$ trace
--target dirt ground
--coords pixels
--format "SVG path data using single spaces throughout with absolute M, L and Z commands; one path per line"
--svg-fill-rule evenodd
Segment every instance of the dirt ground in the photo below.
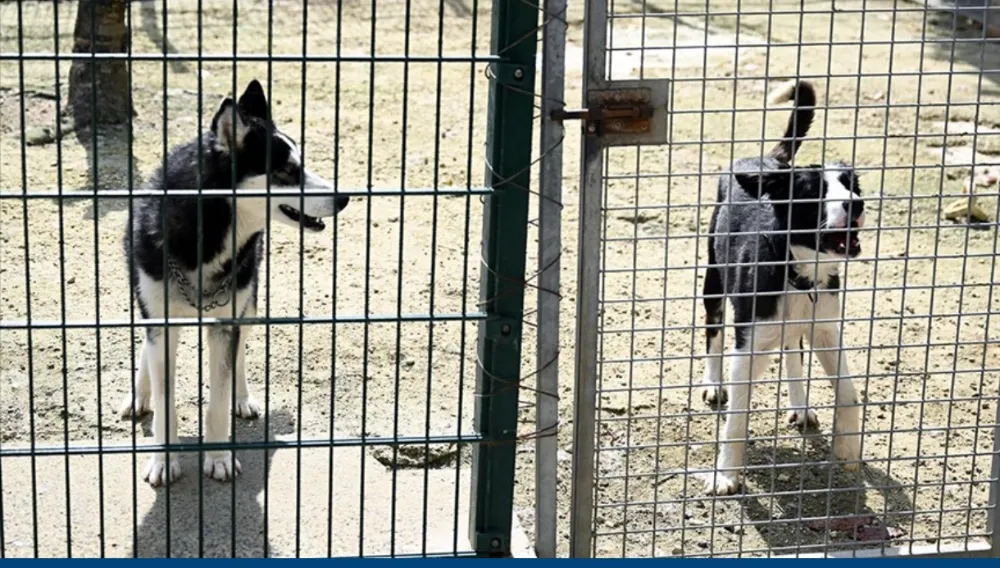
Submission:
M 1000 118 L 996 73 L 1000 56 L 974 42 L 950 42 L 981 33 L 965 23 L 889 1 L 847 2 L 809 4 L 806 16 L 765 12 L 799 10 L 798 2 L 741 1 L 728 1 L 696 3 L 613 5 L 611 76 L 673 78 L 671 147 L 609 151 L 605 211 L 596 552 L 604 556 L 774 554 L 813 551 L 820 545 L 953 544 L 984 531 L 999 381 L 994 306 L 995 228 L 945 222 L 939 209 L 958 195 L 970 164 L 997 161 Z M 856 475 L 827 464 L 828 438 L 786 429 L 777 365 L 753 395 L 751 468 L 744 497 L 705 499 L 697 472 L 711 466 L 718 415 L 703 405 L 696 387 L 702 373 L 699 278 L 715 175 L 735 156 L 759 154 L 763 113 L 731 111 L 762 108 L 767 78 L 813 74 L 828 111 L 820 112 L 811 134 L 828 140 L 805 143 L 800 159 L 844 159 L 863 169 L 861 181 L 870 211 L 863 256 L 848 265 L 844 334 L 850 366 L 866 405 L 864 468 Z M 270 264 L 262 297 L 272 316 L 349 317 L 474 313 L 478 299 L 481 203 L 475 196 L 391 195 L 400 188 L 461 190 L 482 185 L 488 85 L 483 63 L 313 62 L 240 62 L 235 84 L 271 77 L 273 113 L 288 133 L 305 140 L 306 160 L 347 189 L 388 193 L 354 200 L 327 232 L 299 239 L 296 231 L 277 227 L 270 233 Z M 138 428 L 116 418 L 118 400 L 129 390 L 138 336 L 125 327 L 86 328 L 94 322 L 126 324 L 132 315 L 121 246 L 126 200 L 0 199 L 0 444 L 7 447 L 115 444 L 149 441 L 148 423 Z M 248 375 L 275 420 L 238 431 L 238 439 L 445 435 L 473 431 L 476 324 L 452 321 L 429 324 L 416 320 L 396 323 L 278 324 L 256 330 L 248 344 Z M 0 193 L 88 192 L 139 185 L 162 160 L 163 150 L 193 137 L 234 84 L 231 62 L 133 62 L 134 121 L 131 152 L 126 131 L 68 133 L 61 141 L 21 148 L 21 90 L 25 91 L 24 122 L 33 135 L 56 124 L 58 94 L 65 98 L 69 61 L 59 61 L 59 93 L 53 61 L 0 61 Z M 275 3 L 272 53 L 419 55 L 489 53 L 489 10 L 461 0 L 445 0 L 439 28 L 439 3 L 417 0 L 379 2 L 374 22 L 368 5 L 345 5 L 339 35 L 335 2 Z M 267 3 L 241 4 L 234 39 L 232 2 L 204 2 L 201 35 L 196 1 L 171 2 L 165 35 L 159 4 L 131 4 L 135 53 L 203 53 L 267 53 Z M 560 464 L 560 554 L 568 552 L 579 139 L 571 128 L 565 144 Z M 60 2 L 57 42 L 52 3 L 22 4 L 25 52 L 71 51 L 74 7 Z M 177 390 L 181 437 L 198 436 L 200 419 L 198 336 L 183 335 Z M 533 441 L 519 445 L 515 511 L 529 533 L 533 530 Z M 581 99 L 582 6 L 571 7 L 566 99 L 573 105 Z M 14 4 L 0 4 L 0 51 L 18 52 L 18 14 Z M 827 432 L 833 415 L 826 380 L 810 382 L 810 397 Z M 30 317 L 34 322 L 69 320 L 76 328 L 23 330 L 13 325 Z M 23 476 L 0 478 L 7 501 L 31 488 Z M 533 432 L 532 391 L 524 390 L 520 433 Z M 468 470 L 468 456 L 443 447 L 443 468 Z M 533 329 L 525 326 L 523 370 L 535 369 Z M 7 555 L 32 555 L 32 547 L 10 536 L 0 539 Z M 783 108 L 767 114 L 766 134 L 776 137 L 788 115 Z M 58 532 L 40 546 L 44 555 L 63 555 L 65 544 Z M 300 495 L 279 498 L 293 518 L 309 506 Z M 996 221 L 998 201 L 987 193 L 979 200 Z M 535 266 L 537 232 L 529 228 L 528 262 Z M 454 489 L 427 495 L 431 502 L 455 500 Z M 131 554 L 132 542 L 120 542 L 106 554 Z M 184 463 L 189 479 L 198 477 L 193 458 Z M 6 527 L 24 525 L 7 510 Z M 291 544 L 270 553 L 295 554 Z M 153 492 L 139 481 L 135 493 Z

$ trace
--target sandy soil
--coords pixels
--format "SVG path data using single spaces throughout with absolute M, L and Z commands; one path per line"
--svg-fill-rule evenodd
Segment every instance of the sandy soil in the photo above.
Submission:
M 981 33 L 947 17 L 913 11 L 894 13 L 885 1 L 841 3 L 831 24 L 829 3 L 811 4 L 807 15 L 764 16 L 768 2 L 732 2 L 713 2 L 709 19 L 701 2 L 646 7 L 647 14 L 687 13 L 680 17 L 625 18 L 640 6 L 614 7 L 612 76 L 674 78 L 672 147 L 611 150 L 605 216 L 596 551 L 609 556 L 794 552 L 821 544 L 946 543 L 984 530 L 998 390 L 996 324 L 992 322 L 995 232 L 944 221 L 939 208 L 957 194 L 969 164 L 993 161 L 998 151 L 997 76 L 977 72 L 998 67 L 1000 57 L 976 43 L 949 43 Z M 760 108 L 767 88 L 763 76 L 832 75 L 818 84 L 829 111 L 820 113 L 812 134 L 828 140 L 806 143 L 799 157 L 849 160 L 866 169 L 861 181 L 872 213 L 863 256 L 848 266 L 845 337 L 850 365 L 866 403 L 865 469 L 853 476 L 824 463 L 830 448 L 822 436 L 801 437 L 784 425 L 777 365 L 753 397 L 751 466 L 745 496 L 714 501 L 703 497 L 695 471 L 711 465 L 718 415 L 703 405 L 696 387 L 701 371 L 699 280 L 714 177 L 734 156 L 759 153 L 763 113 L 731 111 Z M 131 315 L 120 237 L 127 215 L 125 200 L 0 201 L 0 321 L 23 322 L 29 316 L 35 321 L 69 320 L 79 327 L 67 331 L 3 329 L 0 335 L 0 444 L 13 446 L 145 440 L 149 431 L 118 420 L 114 410 L 130 384 L 136 335 L 126 327 L 87 329 L 88 322 L 128 322 Z M 288 132 L 305 140 L 308 162 L 351 190 L 461 189 L 482 184 L 488 82 L 479 63 L 387 63 L 240 63 L 236 85 L 272 74 L 273 111 Z M 247 351 L 251 381 L 287 430 L 306 438 L 443 434 L 472 431 L 476 324 L 414 322 L 277 325 L 255 331 Z M 482 207 L 478 198 L 386 195 L 355 199 L 329 232 L 318 237 L 276 227 L 271 236 L 266 296 L 271 315 L 326 318 L 475 312 Z M 232 64 L 216 62 L 133 63 L 135 120 L 131 153 L 124 131 L 99 133 L 95 160 L 91 133 L 21 150 L 19 63 L 0 61 L 0 191 L 7 194 L 86 191 L 127 186 L 130 173 L 137 184 L 158 165 L 164 148 L 191 138 L 234 84 Z M 414 0 L 408 24 L 403 0 L 380 1 L 374 25 L 367 5 L 344 7 L 340 48 L 347 53 L 436 55 L 461 56 L 488 53 L 489 12 L 480 8 L 473 39 L 471 3 L 446 1 L 440 37 L 438 3 Z M 578 138 L 573 131 L 566 141 L 561 389 L 564 426 L 560 435 L 560 551 L 568 550 L 577 202 Z M 337 53 L 336 2 L 310 2 L 305 32 L 299 3 L 279 3 L 274 15 L 274 54 Z M 235 41 L 230 2 L 204 2 L 204 53 L 265 53 L 268 15 L 265 3 L 241 5 Z M 26 125 L 53 128 L 57 113 L 53 61 L 23 62 Z M 199 432 L 198 336 L 190 331 L 182 340 L 178 392 L 182 437 Z M 170 3 L 167 50 L 195 54 L 199 42 L 196 2 Z M 27 3 L 23 10 L 25 51 L 50 53 L 55 47 L 52 5 Z M 519 446 L 515 511 L 532 531 L 533 442 Z M 134 4 L 136 53 L 162 53 L 162 14 Z M 572 7 L 567 101 L 579 101 L 582 8 Z M 0 49 L 17 51 L 17 11 L 6 2 L 0 8 Z M 809 387 L 823 427 L 829 429 L 832 397 L 825 380 Z M 58 49 L 70 51 L 74 10 L 62 3 Z M 532 433 L 531 391 L 522 392 L 521 433 Z M 534 332 L 526 326 L 523 370 L 534 370 Z M 776 136 L 787 116 L 784 109 L 767 115 L 767 136 Z M 858 537 L 838 519 L 856 516 L 867 527 Z M 3 479 L 4 493 L 26 490 L 22 479 Z M 535 227 L 529 233 L 529 266 L 535 265 Z M 781 0 L 773 10 L 798 10 L 799 4 Z M 58 63 L 65 96 L 68 62 Z M 981 199 L 996 219 L 996 198 Z

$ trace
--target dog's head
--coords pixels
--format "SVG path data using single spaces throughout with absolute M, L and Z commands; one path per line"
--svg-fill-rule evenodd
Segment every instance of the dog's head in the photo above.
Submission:
M 736 173 L 735 178 L 745 191 L 758 197 L 769 197 L 775 209 L 776 218 L 790 229 L 789 243 L 815 250 L 819 253 L 854 259 L 862 250 L 857 230 L 864 226 L 865 216 L 859 181 L 854 169 L 842 162 L 824 166 L 814 165 L 792 168 L 785 164 L 779 164 L 776 170 L 757 173 Z
M 295 142 L 277 128 L 271 120 L 269 104 L 259 81 L 252 80 L 236 103 L 230 97 L 222 101 L 212 121 L 211 128 L 217 149 L 236 161 L 239 182 L 236 189 L 280 189 L 333 191 L 333 183 L 304 167 L 299 149 Z M 348 205 L 348 197 L 327 195 L 303 197 L 286 195 L 272 195 L 270 201 L 274 219 L 313 231 L 322 231 L 325 226 L 321 218 L 334 216 Z M 239 197 L 241 210 L 251 209 L 264 215 L 267 199 L 263 197 Z

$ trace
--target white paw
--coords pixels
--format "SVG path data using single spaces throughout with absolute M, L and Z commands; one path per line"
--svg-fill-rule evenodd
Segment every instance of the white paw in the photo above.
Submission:
M 789 411 L 787 417 L 789 424 L 800 430 L 803 430 L 811 428 L 818 428 L 819 423 L 817 414 L 811 409 L 799 409 Z
M 846 462 L 842 465 L 846 471 L 855 471 L 859 469 L 861 456 L 861 436 L 858 434 L 835 434 L 833 445 L 833 453 L 837 459 Z
M 168 465 L 164 454 L 155 454 L 150 459 L 147 465 L 143 478 L 150 486 L 154 488 L 166 485 L 180 477 L 181 473 L 180 465 L 176 457 L 171 457 Z
M 150 412 L 151 412 L 150 399 L 149 393 L 136 392 L 133 399 L 133 393 L 129 392 L 123 397 L 119 410 L 120 416 L 124 419 L 139 418 Z
M 208 477 L 223 482 L 233 479 L 241 473 L 241 465 L 239 461 L 233 457 L 232 452 L 227 451 L 208 453 L 205 458 L 203 468 L 203 472 Z
M 727 401 L 728 396 L 726 390 L 721 385 L 713 384 L 702 386 L 702 398 L 705 403 L 713 406 L 720 405 L 724 405 Z
M 236 416 L 248 420 L 252 420 L 258 418 L 262 412 L 259 404 L 251 395 L 244 398 L 238 398 L 234 407 L 234 412 Z
M 706 481 L 707 494 L 711 495 L 724 496 L 735 494 L 740 489 L 741 483 L 738 477 L 731 472 L 724 472 L 716 471 L 708 474 Z

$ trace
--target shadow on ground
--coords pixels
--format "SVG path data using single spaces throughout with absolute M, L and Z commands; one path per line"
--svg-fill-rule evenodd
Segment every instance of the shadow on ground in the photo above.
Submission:
M 165 37 L 158 26 L 157 9 L 157 4 L 156 0 L 142 0 L 140 3 L 140 10 L 141 28 L 151 42 L 167 53 L 172 54 L 178 53 L 177 49 L 169 39 Z M 188 71 L 187 63 L 181 60 L 173 59 L 169 63 L 172 72 L 177 73 L 184 73 Z
M 143 183 L 140 164 L 134 156 L 128 134 L 129 125 L 101 126 L 96 133 L 89 128 L 75 130 L 77 140 L 86 151 L 88 168 L 87 182 L 77 191 L 110 190 L 120 191 L 141 189 Z M 99 219 L 112 212 L 124 210 L 128 207 L 128 200 L 124 198 L 99 197 L 95 200 L 91 198 L 85 214 L 87 219 Z M 131 168 L 131 178 L 128 174 Z
M 798 448 L 749 447 L 747 480 L 760 489 L 761 495 L 747 495 L 741 498 L 745 516 L 757 525 L 759 534 L 772 550 L 788 553 L 799 547 L 811 550 L 825 546 L 835 549 L 886 545 L 888 539 L 870 538 L 885 532 L 896 532 L 899 527 L 908 527 L 911 517 L 905 512 L 913 510 L 911 499 L 901 485 L 880 469 L 864 464 L 859 471 L 849 472 L 839 465 L 819 466 L 816 462 L 833 461 L 832 450 L 827 436 L 809 433 Z M 870 539 L 854 540 L 855 523 L 878 527 L 864 529 Z M 869 506 L 869 502 L 885 502 L 884 510 L 874 510 Z M 868 492 L 878 492 L 874 499 Z
M 180 459 L 185 474 L 169 488 L 169 497 L 166 488 L 157 488 L 155 503 L 138 524 L 134 553 L 136 557 L 175 557 L 267 557 L 283 554 L 274 549 L 266 532 L 267 516 L 263 508 L 264 498 L 271 461 L 276 449 L 236 451 L 236 455 L 242 465 L 242 474 L 232 483 L 220 483 L 203 477 L 198 453 L 184 453 Z M 234 440 L 241 442 L 271 440 L 293 432 L 293 417 L 286 412 L 276 411 L 269 416 L 266 433 L 264 418 L 249 422 L 237 420 Z M 185 438 L 182 443 L 197 442 L 192 438 Z

